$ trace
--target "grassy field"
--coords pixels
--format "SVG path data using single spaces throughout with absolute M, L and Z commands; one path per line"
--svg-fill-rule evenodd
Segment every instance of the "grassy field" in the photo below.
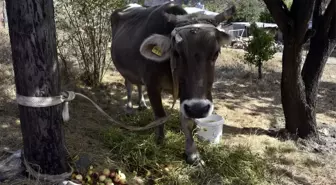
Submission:
M 83 99 L 77 98 L 70 103 L 70 121 L 64 124 L 66 142 L 66 146 L 72 156 L 88 156 L 97 169 L 117 167 L 125 172 L 131 184 L 134 176 L 141 177 L 148 184 L 190 184 L 211 185 L 224 184 L 241 185 L 284 184 L 288 185 L 301 184 L 328 185 L 335 184 L 336 180 L 335 165 L 336 161 L 334 144 L 315 145 L 299 140 L 287 140 L 269 136 L 265 133 L 268 128 L 284 128 L 284 119 L 282 111 L 280 95 L 281 62 L 281 55 L 277 54 L 274 59 L 267 62 L 264 68 L 264 80 L 257 80 L 256 69 L 243 63 L 243 51 L 223 48 L 222 53 L 217 63 L 216 80 L 214 87 L 213 94 L 216 112 L 224 117 L 225 121 L 222 142 L 217 146 L 212 146 L 197 140 L 197 144 L 206 164 L 204 167 L 191 167 L 185 163 L 183 154 L 184 146 L 184 134 L 179 130 L 178 103 L 174 110 L 169 110 L 172 100 L 171 96 L 165 95 L 164 101 L 166 108 L 172 115 L 166 126 L 166 143 L 162 146 L 157 146 L 154 141 L 153 130 L 142 132 L 130 132 L 116 127 L 99 113 L 90 103 Z M 0 160 L 7 156 L 5 150 L 14 151 L 21 148 L 22 144 L 17 106 L 14 101 L 15 95 L 15 90 L 12 67 L 10 59 L 8 35 L 1 32 L 0 41 Z M 91 98 L 113 117 L 130 125 L 145 125 L 154 119 L 151 109 L 138 113 L 133 116 L 126 116 L 122 109 L 126 101 L 126 94 L 123 80 L 117 71 L 112 69 L 106 74 L 103 84 L 98 88 L 87 87 L 77 81 L 63 81 L 63 90 L 71 90 L 83 93 Z M 336 65 L 328 64 L 323 75 L 319 91 L 317 112 L 318 126 L 331 127 L 336 125 Z M 319 130 L 323 136 L 335 137 L 331 131 L 321 127 Z M 22 184 L 24 179 L 8 182 L 8 184 Z M 28 185 L 36 182 L 27 180 Z

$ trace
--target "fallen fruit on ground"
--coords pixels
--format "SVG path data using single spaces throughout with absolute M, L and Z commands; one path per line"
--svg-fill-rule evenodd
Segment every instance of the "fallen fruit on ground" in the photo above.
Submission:
M 92 180 L 90 176 L 88 174 L 85 179 L 86 182 L 88 183 L 92 182 Z
M 104 182 L 106 178 L 106 176 L 104 175 L 100 175 L 99 177 L 99 181 L 102 182 Z
M 109 176 L 110 174 L 110 170 L 109 169 L 105 169 L 104 168 L 103 173 L 105 176 Z
M 98 171 L 94 170 L 92 166 L 90 166 L 86 174 L 81 174 L 77 171 L 72 174 L 71 177 L 71 181 L 78 184 L 85 185 L 126 185 L 126 175 L 123 173 L 118 169 L 110 169 L 106 168 L 101 171 Z
M 116 174 L 114 171 L 110 173 L 110 178 L 114 178 Z
M 81 174 L 77 174 L 79 175 L 75 175 L 77 176 L 75 177 L 77 180 L 82 181 L 83 179 L 82 175 Z
M 112 182 L 112 179 L 108 178 L 106 178 L 105 181 L 105 183 Z
M 121 173 L 119 174 L 120 178 L 119 176 L 120 180 L 120 183 L 125 184 L 126 182 L 126 175 L 123 173 Z

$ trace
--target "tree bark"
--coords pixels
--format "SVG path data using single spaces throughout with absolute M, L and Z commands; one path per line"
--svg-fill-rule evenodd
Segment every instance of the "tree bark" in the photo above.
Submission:
M 258 79 L 262 79 L 263 75 L 262 77 L 262 62 L 259 62 L 258 65 Z
M 304 138 L 312 136 L 316 136 L 316 128 L 315 109 L 312 109 L 307 105 L 306 96 L 304 89 L 304 83 L 301 77 L 300 67 L 302 58 L 301 53 L 302 46 L 295 47 L 295 44 L 286 43 L 287 45 L 284 50 L 283 57 L 283 64 L 283 68 L 281 84 L 281 97 L 284 114 L 285 116 L 286 128 L 289 132 L 293 134 L 297 134 L 299 137 Z
M 54 13 L 53 0 L 6 0 L 8 16 L 9 29 L 15 78 L 16 90 L 18 94 L 25 96 L 47 97 L 60 95 L 60 88 L 59 69 L 57 59 Z M 24 156 L 28 162 L 40 166 L 37 169 L 35 165 L 31 166 L 41 173 L 53 175 L 63 173 L 69 170 L 66 160 L 67 153 L 65 147 L 64 134 L 62 128 L 62 105 L 44 108 L 39 108 L 27 107 L 19 105 L 22 135 L 24 147 Z

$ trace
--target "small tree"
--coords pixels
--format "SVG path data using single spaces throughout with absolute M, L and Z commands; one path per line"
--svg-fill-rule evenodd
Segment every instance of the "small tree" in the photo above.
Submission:
M 263 62 L 270 60 L 276 52 L 275 48 L 273 46 L 274 40 L 273 36 L 262 29 L 258 28 L 256 24 L 253 22 L 250 27 L 252 34 L 253 38 L 250 40 L 247 48 L 247 52 L 244 56 L 245 61 L 250 64 L 254 65 L 259 68 L 258 69 L 258 78 L 261 79 L 262 77 L 262 68 Z

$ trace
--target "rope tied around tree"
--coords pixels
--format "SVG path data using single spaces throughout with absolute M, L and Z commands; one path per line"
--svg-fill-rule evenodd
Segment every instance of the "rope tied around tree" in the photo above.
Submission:
M 58 96 L 48 97 L 34 97 L 24 96 L 17 94 L 16 96 L 16 100 L 18 104 L 23 106 L 39 108 L 44 107 L 49 107 L 59 105 L 64 103 L 62 113 L 62 117 L 65 122 L 69 121 L 70 118 L 69 113 L 69 102 L 75 99 L 76 96 L 79 96 L 87 100 L 102 114 L 107 117 L 109 121 L 115 124 L 120 127 L 124 128 L 131 131 L 141 131 L 150 129 L 158 126 L 164 124 L 168 120 L 169 116 L 164 117 L 156 120 L 143 127 L 128 126 L 117 121 L 110 116 L 99 106 L 92 100 L 88 97 L 82 94 L 71 91 L 66 91 L 61 93 L 62 94 Z M 28 173 L 35 178 L 39 179 L 53 183 L 58 183 L 72 175 L 73 170 L 72 168 L 70 173 L 65 173 L 58 175 L 53 175 L 41 174 L 33 169 L 23 155 L 23 163 Z
M 68 102 L 73 101 L 76 95 L 74 92 L 70 91 L 66 91 L 61 94 L 63 95 L 51 97 L 32 97 L 24 96 L 17 94 L 16 97 L 17 97 L 16 100 L 18 104 L 23 106 L 39 108 L 44 107 L 49 107 L 58 105 L 64 103 L 64 105 L 62 113 L 63 120 L 66 122 L 70 119 L 69 112 Z
M 23 155 L 23 163 L 25 167 L 28 174 L 38 180 L 51 183 L 57 185 L 61 183 L 66 179 L 71 176 L 74 170 L 70 166 L 71 170 L 72 171 L 56 175 L 42 174 L 33 169 L 30 164 Z

